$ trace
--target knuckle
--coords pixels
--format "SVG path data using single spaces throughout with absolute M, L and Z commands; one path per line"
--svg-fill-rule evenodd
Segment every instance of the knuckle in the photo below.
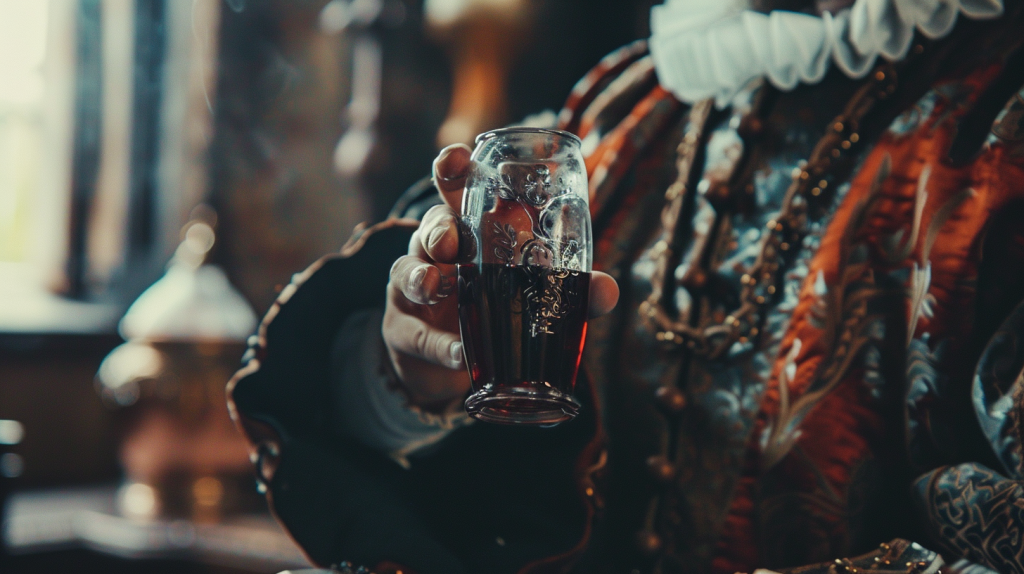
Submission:
M 447 232 L 454 226 L 456 219 L 455 214 L 451 210 L 446 208 L 448 212 L 443 214 L 439 217 L 436 227 L 443 230 Z
M 403 347 L 403 333 L 401 327 L 403 320 L 407 315 L 402 311 L 394 306 L 392 303 L 388 302 L 385 307 L 385 311 L 382 319 L 381 330 L 381 335 L 388 348 L 393 349 L 399 349 Z
M 429 221 L 433 223 L 435 219 L 440 219 L 451 214 L 452 210 L 446 205 L 440 204 L 432 207 L 427 211 L 424 217 L 424 221 Z
M 402 269 L 404 260 L 406 256 L 396 259 L 391 268 L 389 273 L 390 281 L 394 283 L 396 282 Z
M 381 327 L 381 334 L 386 340 L 390 339 L 394 331 L 395 315 L 400 312 L 394 306 L 390 300 L 386 302 Z
M 430 334 L 426 326 L 421 324 L 415 328 L 411 334 L 412 349 L 414 353 L 422 357 L 427 358 L 427 350 L 429 347 Z
M 410 238 L 409 243 L 407 249 L 407 253 L 410 255 L 416 253 L 418 245 L 421 245 L 421 242 L 423 223 L 421 222 L 419 227 L 414 231 Z

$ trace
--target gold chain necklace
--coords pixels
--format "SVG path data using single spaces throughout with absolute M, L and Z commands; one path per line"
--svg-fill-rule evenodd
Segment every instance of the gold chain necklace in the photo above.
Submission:
M 677 178 L 665 193 L 666 204 L 662 212 L 662 235 L 651 250 L 656 264 L 651 279 L 652 290 L 649 296 L 639 307 L 639 314 L 646 325 L 654 331 L 657 340 L 673 347 L 684 345 L 694 353 L 712 359 L 720 357 L 736 342 L 744 342 L 758 334 L 765 306 L 778 292 L 783 275 L 782 262 L 783 254 L 799 247 L 808 231 L 808 195 L 816 200 L 825 199 L 835 193 L 828 180 L 829 169 L 858 148 L 862 138 L 858 132 L 862 120 L 878 103 L 893 94 L 896 88 L 896 74 L 892 64 L 886 63 L 879 66 L 866 84 L 855 93 L 842 112 L 832 121 L 806 161 L 793 171 L 793 179 L 786 192 L 778 215 L 767 223 L 760 240 L 757 259 L 741 278 L 740 306 L 726 316 L 724 321 L 710 325 L 696 326 L 671 315 L 664 305 L 671 292 L 666 288 L 677 246 L 673 245 L 699 148 L 704 142 L 713 105 L 711 99 L 700 102 L 691 107 L 686 131 L 677 149 Z M 706 259 L 702 253 L 693 259 L 703 265 Z M 706 268 L 701 270 L 705 277 L 710 272 Z M 915 53 L 920 53 L 920 47 L 915 47 Z

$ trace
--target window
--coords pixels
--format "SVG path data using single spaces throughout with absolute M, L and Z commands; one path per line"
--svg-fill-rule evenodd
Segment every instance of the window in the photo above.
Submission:
M 158 276 L 179 241 L 178 233 L 190 210 L 206 197 L 206 149 L 209 139 L 216 33 L 220 3 L 210 0 L 188 2 L 173 0 L 0 0 L 0 332 L 110 330 L 121 310 Z
M 27 240 L 30 200 L 38 184 L 42 146 L 42 103 L 44 91 L 43 73 L 48 7 L 47 2 L 18 1 L 6 0 L 0 3 L 0 261 L 17 263 L 26 261 Z
M 36 259 L 32 244 L 33 218 L 37 213 L 43 163 L 45 132 L 45 68 L 50 6 L 48 2 L 35 0 L 0 0 L 0 261 L 10 273 L 22 269 Z

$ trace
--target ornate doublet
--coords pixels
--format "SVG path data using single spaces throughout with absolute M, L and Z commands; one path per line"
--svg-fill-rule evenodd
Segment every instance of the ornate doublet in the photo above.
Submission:
M 1018 47 L 1014 39 L 961 33 L 944 43 L 915 45 L 913 57 L 901 65 L 882 64 L 861 82 L 833 74 L 822 83 L 782 94 L 765 85 L 750 86 L 723 111 L 706 102 L 684 107 L 651 82 L 649 59 L 637 45 L 614 56 L 580 85 L 561 119 L 587 142 L 601 268 L 617 277 L 624 295 L 615 314 L 593 321 L 586 365 L 602 400 L 608 461 L 599 473 L 606 487 L 604 535 L 634 549 L 601 558 L 622 571 L 700 572 L 804 564 L 859 552 L 898 533 L 915 532 L 907 488 L 914 475 L 950 460 L 988 461 L 987 446 L 971 418 L 969 383 L 983 343 L 1024 292 L 1018 280 L 985 282 L 1001 296 L 978 298 L 978 275 L 988 234 L 1020 234 L 1020 225 L 1001 222 L 1021 208 L 1019 143 L 1001 127 L 1014 122 L 1021 95 L 1003 89 L 1004 112 L 988 103 L 1003 82 L 1020 88 L 1021 74 L 1008 72 L 1006 60 Z M 923 387 L 921 370 L 944 371 L 942 393 Z M 1003 265 L 1021 260 L 997 247 Z M 978 139 L 976 122 L 992 127 L 987 136 Z M 969 57 L 960 52 L 966 44 L 978 50 Z
M 416 217 L 438 199 L 429 184 L 410 191 L 388 221 L 359 234 L 342 255 L 326 258 L 295 279 L 269 313 L 231 390 L 234 413 L 253 446 L 258 472 L 275 512 L 318 564 L 353 560 L 384 572 L 732 572 L 796 566 L 858 554 L 898 535 L 1007 571 L 1024 572 L 1021 545 L 1021 439 L 1024 273 L 1024 65 L 1021 2 L 1015 0 L 998 22 L 963 22 L 945 40 L 917 42 L 906 62 L 879 65 L 860 81 L 833 74 L 819 84 L 784 92 L 752 84 L 722 110 L 705 101 L 687 107 L 659 86 L 643 42 L 610 55 L 576 87 L 558 123 L 581 136 L 586 154 L 596 243 L 595 266 L 616 276 L 623 291 L 617 311 L 590 324 L 584 370 L 576 393 L 585 404 L 578 420 L 554 429 L 517 429 L 477 424 L 458 430 L 403 468 L 332 431 L 332 338 L 354 311 L 381 306 L 390 262 L 406 248 Z M 891 567 L 895 556 L 914 555 L 909 572 L 935 557 L 920 547 L 901 543 L 819 569 Z

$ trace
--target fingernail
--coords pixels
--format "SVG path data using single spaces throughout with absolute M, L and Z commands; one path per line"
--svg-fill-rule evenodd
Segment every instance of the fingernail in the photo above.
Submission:
M 409 281 L 410 287 L 414 289 L 418 289 L 422 284 L 424 278 L 427 272 L 428 266 L 422 265 L 413 270 L 410 275 Z
M 448 228 L 442 227 L 436 227 L 430 234 L 428 238 L 428 244 L 432 249 L 438 244 L 443 237 Z
M 450 348 L 450 351 L 453 365 L 456 369 L 458 367 L 462 364 L 463 358 L 463 346 L 461 342 L 453 342 Z

